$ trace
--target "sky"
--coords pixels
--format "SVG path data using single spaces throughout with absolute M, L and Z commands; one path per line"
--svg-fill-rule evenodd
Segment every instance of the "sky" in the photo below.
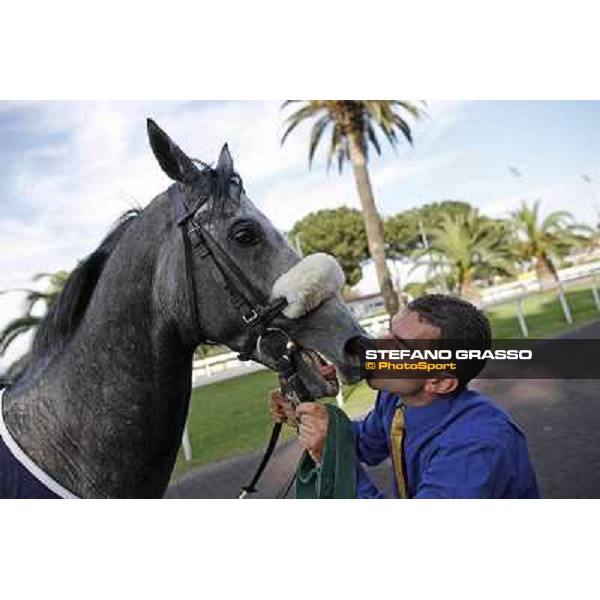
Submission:
M 224 142 L 228 142 L 238 172 L 242 176 L 248 196 L 281 230 L 289 230 L 298 219 L 315 210 L 345 206 L 360 207 L 350 169 L 326 171 L 324 146 L 318 150 L 311 171 L 307 163 L 309 126 L 299 127 L 282 148 L 280 143 L 286 111 L 281 111 L 281 101 L 246 101 L 16 102 L 0 101 L 0 290 L 31 287 L 35 273 L 68 269 L 94 250 L 118 216 L 132 206 L 144 206 L 171 183 L 156 164 L 146 140 L 145 118 L 153 117 L 189 155 L 214 163 Z M 373 154 L 369 165 L 377 204 L 384 217 L 433 201 L 452 199 L 468 201 L 490 216 L 505 217 L 524 200 L 542 199 L 542 214 L 563 209 L 571 211 L 578 221 L 591 225 L 598 222 L 594 204 L 600 209 L 600 102 L 590 101 L 463 101 L 427 101 L 427 117 L 413 127 L 414 146 L 402 142 L 396 151 L 384 146 L 381 158 Z M 17 292 L 0 295 L 0 328 L 20 314 L 24 295 Z M 0 371 L 25 349 L 28 339 L 21 340 L 0 362 Z M 518 177 L 510 173 L 509 165 L 521 172 Z M 583 173 L 591 178 L 591 184 L 582 180 Z

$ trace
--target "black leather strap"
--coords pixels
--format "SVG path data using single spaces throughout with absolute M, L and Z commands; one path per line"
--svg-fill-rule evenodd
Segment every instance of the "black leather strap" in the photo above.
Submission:
M 191 259 L 191 252 L 190 241 L 183 228 L 181 228 L 184 251 L 185 270 L 187 294 L 190 307 L 190 311 L 192 319 L 192 324 L 195 334 L 201 336 L 201 329 L 199 320 L 197 298 L 197 292 L 194 278 L 193 267 L 193 263 Z
M 283 297 L 270 302 L 267 296 L 255 287 L 249 279 L 207 230 L 194 217 L 195 212 L 209 199 L 200 197 L 191 208 L 188 204 L 185 195 L 180 185 L 176 184 L 169 189 L 169 194 L 173 201 L 175 220 L 182 232 L 184 247 L 187 292 L 195 330 L 201 337 L 200 321 L 198 313 L 197 294 L 193 271 L 192 252 L 196 252 L 203 258 L 211 257 L 223 279 L 223 285 L 229 296 L 231 302 L 239 312 L 244 327 L 252 331 L 248 344 L 240 355 L 241 360 L 249 358 L 258 337 L 268 324 L 288 303 Z
M 243 486 L 239 499 L 243 499 L 247 496 L 256 493 L 257 489 L 256 486 L 276 447 L 282 428 L 282 423 L 275 423 L 272 428 L 268 444 L 264 454 L 251 481 L 247 486 Z

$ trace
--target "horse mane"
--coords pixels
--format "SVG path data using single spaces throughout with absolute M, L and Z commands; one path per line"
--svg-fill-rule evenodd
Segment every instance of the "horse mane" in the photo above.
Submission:
M 101 275 L 108 260 L 124 234 L 141 212 L 141 209 L 131 209 L 124 213 L 113 226 L 98 248 L 86 258 L 79 263 L 67 280 L 62 291 L 55 301 L 51 304 L 46 315 L 39 325 L 32 344 L 32 348 L 27 362 L 31 364 L 39 357 L 63 346 L 82 320 Z
M 127 211 L 119 218 L 96 250 L 78 264 L 67 280 L 61 293 L 49 307 L 47 313 L 38 326 L 29 352 L 19 360 L 11 379 L 14 384 L 23 377 L 43 357 L 47 357 L 63 348 L 81 322 L 107 262 L 124 234 L 141 213 L 142 209 L 136 208 Z M 192 159 L 201 167 L 200 171 L 203 176 L 198 183 L 202 196 L 212 199 L 209 221 L 213 219 L 215 213 L 224 212 L 229 199 L 228 195 L 231 174 L 227 174 L 198 159 Z M 242 185 L 241 178 L 235 173 Z
M 192 162 L 200 166 L 200 171 L 202 176 L 197 184 L 204 196 L 212 198 L 210 213 L 208 221 L 211 222 L 216 214 L 225 214 L 229 200 L 229 186 L 233 175 L 239 180 L 241 189 L 243 189 L 243 183 L 241 178 L 237 172 L 231 173 L 227 173 L 219 169 L 214 168 L 211 164 L 205 162 L 197 158 L 192 158 Z

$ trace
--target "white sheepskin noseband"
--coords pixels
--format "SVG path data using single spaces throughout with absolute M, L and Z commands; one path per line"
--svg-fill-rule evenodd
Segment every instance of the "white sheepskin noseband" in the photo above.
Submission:
M 283 312 L 284 316 L 293 319 L 299 318 L 308 312 L 317 308 L 321 303 L 335 295 L 342 289 L 345 281 L 344 273 L 337 260 L 328 254 L 318 253 L 306 256 L 300 262 L 278 278 L 273 287 L 271 299 L 285 297 L 288 303 Z

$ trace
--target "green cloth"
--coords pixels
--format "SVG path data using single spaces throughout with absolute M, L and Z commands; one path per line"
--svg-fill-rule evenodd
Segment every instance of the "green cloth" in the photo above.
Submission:
M 356 459 L 354 435 L 352 425 L 345 413 L 334 405 L 326 404 L 325 406 L 329 414 L 329 422 L 322 464 L 318 466 L 306 451 L 302 455 L 296 471 L 295 486 L 295 499 L 315 499 L 356 498 Z

